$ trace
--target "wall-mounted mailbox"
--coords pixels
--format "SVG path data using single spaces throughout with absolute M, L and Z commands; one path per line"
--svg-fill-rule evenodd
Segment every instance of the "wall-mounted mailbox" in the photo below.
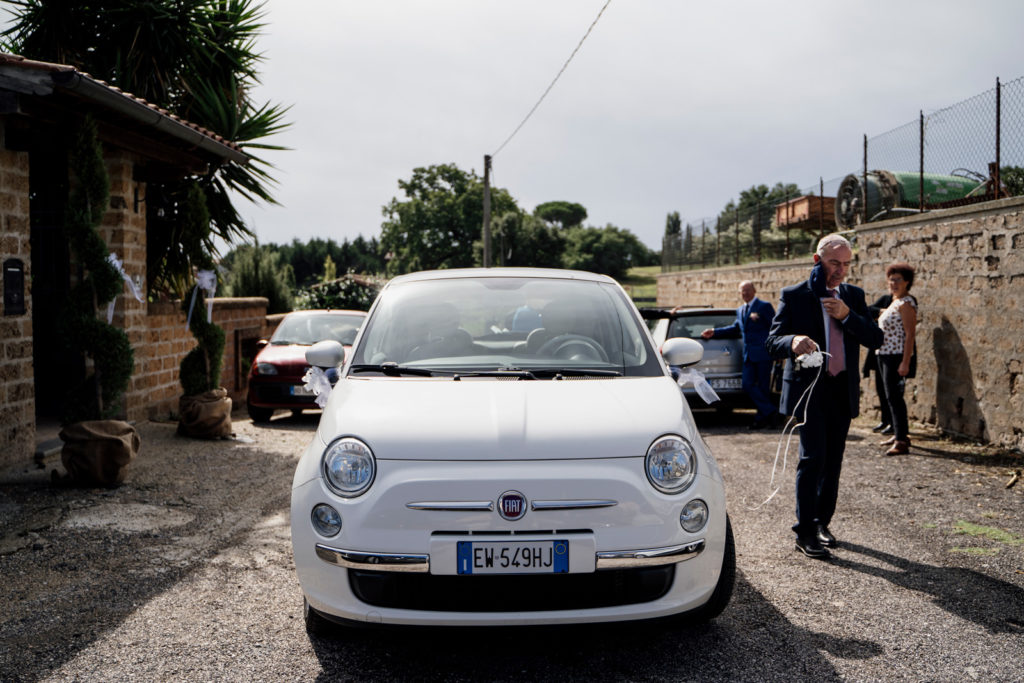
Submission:
M 26 313 L 25 302 L 24 264 L 21 260 L 11 258 L 4 261 L 3 266 L 3 278 L 4 288 L 3 293 L 4 315 L 21 315 Z

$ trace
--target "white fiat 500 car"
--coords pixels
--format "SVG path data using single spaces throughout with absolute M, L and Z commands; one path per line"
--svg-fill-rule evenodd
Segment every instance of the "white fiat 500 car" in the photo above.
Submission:
M 347 357 L 337 342 L 323 341 L 306 352 L 311 366 L 343 368 L 326 404 L 316 435 L 300 459 L 294 476 L 291 511 L 294 558 L 304 597 L 307 628 L 315 632 L 329 621 L 419 625 L 520 625 L 635 620 L 679 615 L 688 620 L 706 620 L 720 613 L 732 595 L 735 555 L 721 474 L 667 365 L 685 366 L 700 362 L 703 347 L 691 339 L 669 340 L 658 357 L 646 326 L 625 292 L 609 277 L 574 271 L 494 268 L 427 272 L 396 277 L 381 291 Z

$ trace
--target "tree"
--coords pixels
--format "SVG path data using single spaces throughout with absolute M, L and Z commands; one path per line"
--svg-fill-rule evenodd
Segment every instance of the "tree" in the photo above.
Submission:
M 563 253 L 562 265 L 566 268 L 591 271 L 607 275 L 617 279 L 624 277 L 629 269 L 633 267 L 657 263 L 657 255 L 652 252 L 631 232 L 609 224 L 603 228 L 577 226 L 566 231 L 566 247 Z
M 688 222 L 685 227 L 685 231 L 682 242 L 682 248 L 683 258 L 688 261 L 692 260 L 694 248 L 694 243 L 693 228 Z
M 1005 166 L 1000 169 L 1000 182 L 1005 190 L 1012 196 L 1017 196 L 1024 195 L 1024 168 L 1017 166 Z
M 666 218 L 665 237 L 680 236 L 682 232 L 682 223 L 680 215 L 678 211 L 675 211 L 667 214 Z
M 564 201 L 550 201 L 538 205 L 533 212 L 535 216 L 550 223 L 556 223 L 563 229 L 580 225 L 587 217 L 587 211 L 581 204 Z
M 499 266 L 545 267 L 554 268 L 561 267 L 563 253 L 565 246 L 565 239 L 560 230 L 549 225 L 538 217 L 520 212 L 509 212 L 495 219 L 494 239 L 497 246 Z
M 256 68 L 263 57 L 253 49 L 261 29 L 262 5 L 250 0 L 103 0 L 81 3 L 40 0 L 10 0 L 14 24 L 3 33 L 2 49 L 40 60 L 69 64 L 235 142 L 251 155 L 248 165 L 228 161 L 200 179 L 210 216 L 205 243 L 206 251 L 216 255 L 217 237 L 228 243 L 252 235 L 232 203 L 228 192 L 232 190 L 248 200 L 272 203 L 270 165 L 252 154 L 252 150 L 283 149 L 261 141 L 288 126 L 283 119 L 286 109 L 278 105 L 253 103 L 249 93 L 258 80 Z M 148 277 L 150 290 L 182 296 L 194 266 L 179 250 L 178 222 L 193 179 L 151 185 L 147 188 L 147 222 L 156 229 L 149 231 Z
M 337 271 L 335 263 L 329 254 L 325 258 L 323 265 L 323 275 L 321 279 L 322 282 L 331 281 L 337 279 Z
M 227 296 L 262 296 L 268 299 L 268 313 L 276 313 L 291 312 L 293 303 L 294 275 L 290 264 L 282 263 L 280 253 L 269 246 L 246 245 L 234 250 L 229 271 L 225 279 Z
M 665 231 L 662 242 L 662 266 L 680 265 L 685 262 L 685 253 L 683 249 L 681 230 L 681 218 L 677 210 L 666 215 L 666 220 Z
M 482 229 L 483 184 L 475 172 L 464 172 L 452 163 L 414 169 L 410 180 L 400 180 L 399 185 L 406 197 L 405 202 L 394 198 L 384 208 L 385 221 L 382 227 L 380 246 L 387 259 L 386 273 L 397 274 L 420 270 L 474 266 L 479 264 L 474 255 L 474 242 L 479 239 Z M 516 203 L 505 189 L 491 188 L 491 211 L 494 216 L 517 210 Z

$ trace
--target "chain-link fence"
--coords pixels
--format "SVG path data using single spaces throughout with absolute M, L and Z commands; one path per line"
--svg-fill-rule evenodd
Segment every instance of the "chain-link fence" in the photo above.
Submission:
M 901 126 L 872 138 L 864 137 L 862 162 L 857 172 L 800 189 L 778 185 L 762 193 L 744 192 L 738 202 L 730 202 L 719 216 L 681 222 L 678 231 L 666 231 L 662 247 L 662 271 L 668 271 L 782 259 L 811 254 L 818 239 L 829 232 L 847 230 L 865 222 L 946 207 L 1024 194 L 1024 76 L 985 92 Z

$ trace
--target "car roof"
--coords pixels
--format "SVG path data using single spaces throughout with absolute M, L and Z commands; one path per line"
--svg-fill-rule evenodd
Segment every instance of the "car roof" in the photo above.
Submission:
M 615 280 L 607 276 L 583 271 L 559 269 L 508 267 L 494 267 L 492 268 L 472 268 L 423 271 L 397 276 L 391 280 L 389 284 L 431 280 L 491 277 L 579 280 L 616 284 Z

